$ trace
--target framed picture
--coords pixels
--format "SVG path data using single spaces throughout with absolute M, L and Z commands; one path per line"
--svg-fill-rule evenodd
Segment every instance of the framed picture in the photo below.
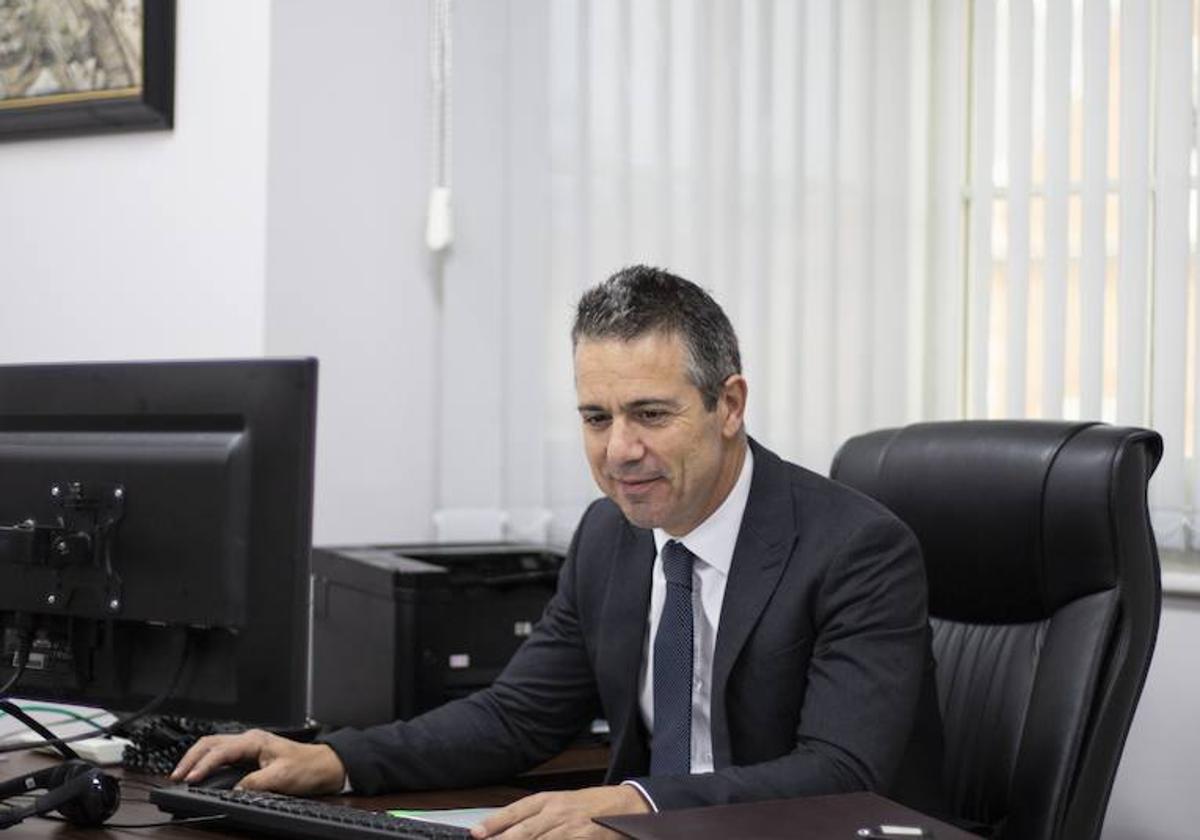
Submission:
M 0 140 L 172 127 L 173 120 L 175 0 L 0 0 Z

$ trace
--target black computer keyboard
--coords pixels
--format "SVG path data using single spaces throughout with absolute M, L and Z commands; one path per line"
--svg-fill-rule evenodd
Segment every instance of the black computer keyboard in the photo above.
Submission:
M 285 837 L 354 840 L 369 838 L 389 838 L 393 840 L 459 840 L 471 837 L 466 829 L 306 799 L 275 794 L 238 790 L 223 790 L 192 787 L 168 787 L 150 791 L 150 801 L 177 817 L 222 816 L 222 820 L 214 821 L 214 827 L 243 829 Z

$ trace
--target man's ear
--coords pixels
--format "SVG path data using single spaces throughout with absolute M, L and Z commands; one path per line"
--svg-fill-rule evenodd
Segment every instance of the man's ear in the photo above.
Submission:
M 748 391 L 748 386 L 745 377 L 740 374 L 733 374 L 727 378 L 723 384 L 718 400 L 718 410 L 722 412 L 722 425 L 721 430 L 724 437 L 731 439 L 740 434 L 743 428 Z

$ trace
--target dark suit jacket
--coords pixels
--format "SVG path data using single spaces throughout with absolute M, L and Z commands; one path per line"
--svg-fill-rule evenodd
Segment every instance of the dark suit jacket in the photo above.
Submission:
M 936 808 L 940 786 L 941 728 L 934 691 L 923 567 L 915 537 L 892 514 L 864 496 L 783 460 L 752 442 L 755 461 L 750 493 L 734 552 L 718 629 L 713 668 L 711 717 L 714 773 L 645 778 L 649 764 L 648 738 L 638 710 L 638 686 L 655 549 L 652 532 L 631 526 L 611 500 L 591 504 L 577 529 L 555 593 L 533 633 L 492 687 L 413 719 L 362 730 L 339 730 L 325 739 L 341 757 L 356 792 L 373 793 L 391 789 L 462 787 L 504 780 L 558 753 L 598 714 L 608 719 L 613 737 L 609 781 L 637 778 L 661 809 L 864 789 L 891 793 L 920 808 Z

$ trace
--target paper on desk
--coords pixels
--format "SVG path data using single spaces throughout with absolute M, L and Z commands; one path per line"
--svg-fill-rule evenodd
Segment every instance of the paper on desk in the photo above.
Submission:
M 465 828 L 469 828 L 484 820 L 500 808 L 485 808 L 440 809 L 432 810 L 390 810 L 386 813 L 392 816 L 411 818 L 434 823 Z

